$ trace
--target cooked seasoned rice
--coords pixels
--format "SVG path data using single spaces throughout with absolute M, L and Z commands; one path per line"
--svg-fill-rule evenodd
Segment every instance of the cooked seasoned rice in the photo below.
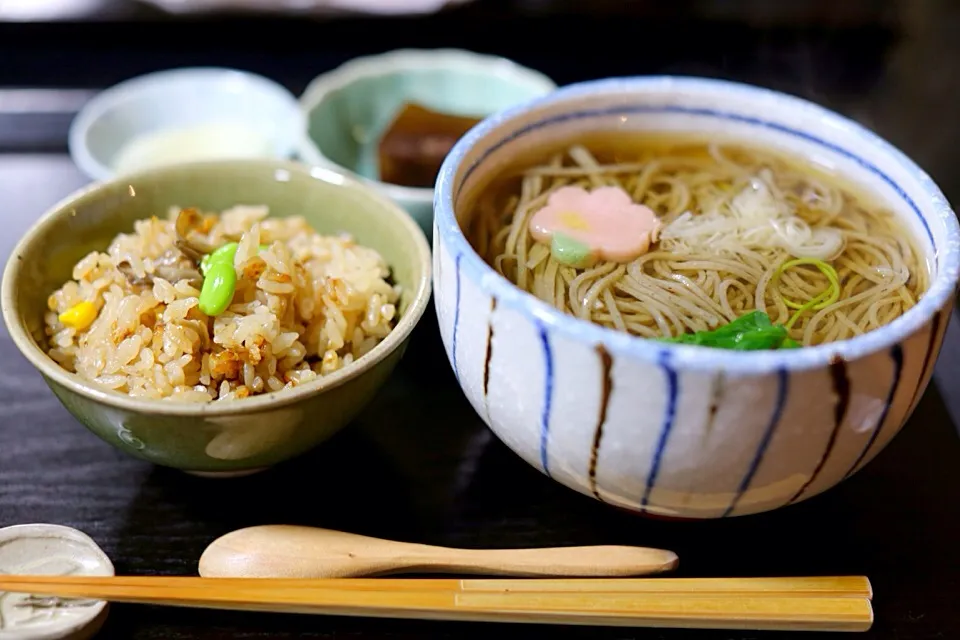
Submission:
M 75 265 L 71 279 L 49 297 L 45 319 L 50 357 L 66 369 L 107 388 L 134 396 L 188 402 L 232 400 L 292 387 L 340 369 L 366 354 L 393 330 L 400 288 L 391 284 L 388 265 L 377 251 L 357 244 L 348 236 L 323 236 L 314 231 L 302 217 L 269 218 L 266 206 L 236 206 L 217 215 L 173 208 L 165 220 L 155 217 L 135 222 L 133 234 L 119 234 L 105 252 L 91 252 Z M 232 241 L 238 243 L 234 263 L 237 275 L 236 292 L 227 310 L 215 317 L 209 317 L 198 308 L 202 281 L 193 249 L 197 246 L 215 248 Z M 87 328 L 74 328 L 61 322 L 58 315 L 85 301 L 93 303 L 97 317 Z M 194 223 L 186 249 L 177 221 L 188 212 Z

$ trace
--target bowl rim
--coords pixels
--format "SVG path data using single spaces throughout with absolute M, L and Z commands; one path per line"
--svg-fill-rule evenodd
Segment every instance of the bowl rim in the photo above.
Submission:
M 330 159 L 312 138 L 309 131 L 309 114 L 329 95 L 363 78 L 386 76 L 410 69 L 435 70 L 451 68 L 461 69 L 467 66 L 492 74 L 512 74 L 532 86 L 537 86 L 547 94 L 557 89 L 557 83 L 543 73 L 502 56 L 476 53 L 465 49 L 449 48 L 426 49 L 404 48 L 380 54 L 357 57 L 349 60 L 332 70 L 315 77 L 307 86 L 298 101 L 305 120 L 298 153 L 304 161 L 317 166 L 324 166 L 344 173 L 355 179 L 380 189 L 396 201 L 428 205 L 433 202 L 434 188 L 397 185 L 364 176 Z
M 291 161 L 247 159 L 186 163 L 138 172 L 101 183 L 93 183 L 74 192 L 53 206 L 30 227 L 13 248 L 4 270 L 0 295 L 0 305 L 8 332 L 18 349 L 43 376 L 79 395 L 103 405 L 141 414 L 193 417 L 221 417 L 270 410 L 290 405 L 337 387 L 367 372 L 402 345 L 409 337 L 425 312 L 432 294 L 432 257 L 424 232 L 408 213 L 384 196 L 364 185 L 322 167 L 310 167 Z M 168 173 L 245 167 L 268 172 L 285 171 L 354 191 L 374 201 L 385 216 L 397 218 L 413 250 L 422 273 L 414 285 L 410 304 L 391 332 L 368 353 L 339 370 L 292 388 L 249 397 L 235 402 L 181 403 L 165 399 L 144 399 L 101 388 L 62 367 L 46 354 L 25 328 L 15 293 L 23 262 L 19 257 L 55 220 L 71 214 L 70 210 L 79 202 L 130 182 L 154 179 Z
M 229 67 L 207 66 L 195 66 L 160 70 L 132 77 L 115 84 L 99 92 L 83 105 L 72 121 L 68 131 L 68 150 L 75 164 L 92 180 L 109 180 L 119 174 L 92 154 L 87 143 L 87 135 L 92 127 L 111 109 L 123 103 L 139 92 L 152 86 L 179 82 L 185 79 L 200 78 L 235 78 L 246 83 L 250 89 L 265 94 L 269 93 L 288 103 L 290 110 L 291 128 L 296 130 L 289 152 L 297 151 L 298 141 L 306 127 L 306 121 L 294 94 L 281 84 L 265 76 L 253 72 Z
M 621 354 L 649 363 L 665 363 L 695 371 L 721 371 L 736 375 L 762 375 L 777 370 L 799 371 L 824 367 L 839 359 L 851 361 L 893 346 L 918 330 L 946 305 L 955 294 L 960 274 L 960 223 L 942 192 L 928 174 L 902 152 L 877 134 L 848 118 L 808 100 L 787 93 L 739 82 L 690 76 L 657 75 L 599 79 L 568 85 L 547 96 L 507 109 L 482 121 L 461 138 L 443 163 L 438 179 L 434 203 L 435 235 L 440 235 L 446 252 L 464 262 L 458 269 L 467 268 L 479 276 L 473 281 L 481 290 L 523 313 L 545 327 L 576 341 L 602 345 L 614 354 Z M 711 95 L 732 95 L 745 102 L 761 99 L 776 103 L 782 108 L 811 114 L 824 123 L 853 135 L 868 154 L 887 156 L 919 183 L 928 202 L 923 220 L 938 219 L 946 229 L 945 237 L 933 250 L 939 256 L 937 270 L 925 294 L 915 306 L 889 324 L 854 338 L 800 349 L 744 352 L 689 345 L 660 343 L 601 326 L 564 313 L 513 284 L 490 267 L 473 249 L 456 220 L 453 198 L 456 179 L 468 152 L 497 128 L 539 109 L 573 99 L 601 95 L 643 95 L 671 90 L 694 96 L 706 103 Z

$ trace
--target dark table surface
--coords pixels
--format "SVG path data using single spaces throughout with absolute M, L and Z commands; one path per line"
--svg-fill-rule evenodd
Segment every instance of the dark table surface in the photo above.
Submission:
M 876 625 L 864 637 L 889 640 L 960 639 L 960 505 L 960 393 L 960 329 L 953 320 L 933 383 L 906 428 L 864 471 L 822 496 L 772 514 L 701 523 L 663 523 L 620 513 L 551 482 L 507 450 L 483 425 L 461 394 L 445 358 L 432 312 L 427 313 L 401 366 L 387 388 L 355 424 L 311 454 L 254 477 L 234 480 L 201 480 L 126 457 L 84 430 L 58 403 L 0 329 L 0 525 L 33 522 L 63 523 L 86 531 L 107 551 L 121 574 L 195 575 L 198 557 L 212 539 L 238 527 L 271 523 L 308 524 L 409 541 L 469 547 L 513 547 L 579 544 L 639 544 L 671 548 L 681 555 L 681 576 L 713 576 L 865 574 L 875 583 Z M 64 153 L 65 130 L 76 108 L 96 89 L 138 73 L 181 64 L 225 64 L 267 73 L 298 92 L 312 77 L 350 56 L 400 46 L 459 46 L 502 53 L 543 70 L 562 83 L 599 76 L 669 72 L 727 77 L 785 90 L 822 102 L 871 126 L 923 164 L 954 202 L 960 197 L 960 9 L 956 2 L 878 3 L 896 9 L 895 18 L 759 26 L 733 19 L 620 18 L 614 21 L 565 15 L 538 18 L 541 46 L 532 41 L 529 19 L 476 13 L 468 23 L 443 16 L 415 23 L 347 21 L 334 28 L 317 22 L 264 21 L 285 28 L 252 41 L 245 22 L 0 25 L 0 259 L 5 262 L 15 241 L 45 208 L 86 182 Z M 762 640 L 782 634 L 505 626 L 231 613 L 115 605 L 101 638 L 485 638 L 496 633 L 505 638 Z M 9 91 L 2 87 L 35 87 L 41 91 Z

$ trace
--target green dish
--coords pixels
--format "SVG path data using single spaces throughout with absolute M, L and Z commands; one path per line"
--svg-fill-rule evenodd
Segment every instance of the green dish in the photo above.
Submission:
M 547 76 L 507 59 L 454 49 L 398 50 L 378 55 L 356 58 L 314 79 L 300 98 L 301 108 L 307 121 L 307 133 L 300 142 L 299 155 L 304 162 L 325 167 L 361 180 L 385 194 L 411 214 L 428 236 L 432 234 L 433 212 L 433 189 L 401 186 L 380 181 L 377 154 L 379 138 L 404 102 L 412 102 L 445 113 L 482 118 L 549 93 L 556 89 L 556 84 Z
M 329 171 L 287 162 L 238 160 L 186 164 L 149 171 L 86 188 L 56 205 L 26 233 L 14 250 L 3 274 L 2 310 L 10 335 L 21 352 L 36 367 L 68 411 L 90 430 L 125 453 L 162 465 L 200 474 L 241 474 L 265 468 L 300 454 L 323 442 L 356 417 L 381 387 L 403 355 L 411 333 L 426 308 L 431 292 L 431 257 L 426 237 L 406 212 L 367 186 Z M 169 206 L 195 206 L 218 211 L 236 204 L 267 204 L 272 216 L 303 215 L 319 233 L 349 232 L 362 244 L 377 249 L 391 266 L 394 279 L 403 289 L 396 328 L 371 352 L 345 368 L 299 387 L 227 403 L 189 404 L 160 400 L 146 400 L 99 388 L 60 367 L 41 349 L 46 298 L 70 276 L 73 264 L 92 250 L 105 248 L 116 234 L 131 231 L 134 220 L 165 213 Z

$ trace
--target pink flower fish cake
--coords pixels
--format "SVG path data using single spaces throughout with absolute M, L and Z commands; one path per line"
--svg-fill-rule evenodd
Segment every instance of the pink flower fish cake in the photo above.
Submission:
M 579 187 L 562 187 L 550 195 L 545 206 L 530 218 L 529 229 L 534 239 L 551 247 L 551 254 L 559 263 L 578 268 L 587 268 L 602 260 L 627 263 L 645 254 L 656 240 L 662 225 L 650 207 L 634 203 L 626 192 L 618 187 L 600 187 L 589 192 Z

